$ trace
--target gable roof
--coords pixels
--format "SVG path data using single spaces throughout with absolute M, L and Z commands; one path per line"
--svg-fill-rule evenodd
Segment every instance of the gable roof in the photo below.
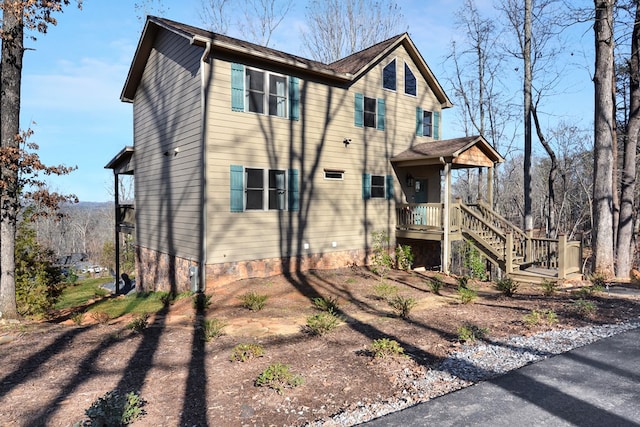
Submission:
M 393 157 L 390 162 L 397 163 L 434 160 L 442 158 L 451 161 L 473 147 L 477 147 L 490 160 L 495 163 L 502 163 L 504 159 L 482 136 L 478 135 L 452 139 L 431 141 L 415 145 Z
M 229 53 L 239 57 L 255 58 L 328 79 L 346 83 L 355 81 L 370 69 L 376 63 L 400 45 L 403 44 L 418 67 L 423 76 L 430 86 L 443 108 L 452 107 L 451 102 L 409 37 L 407 33 L 396 36 L 330 64 L 323 63 L 213 32 L 164 18 L 149 16 L 138 44 L 121 96 L 122 101 L 131 102 L 134 97 L 157 33 L 162 29 L 167 30 L 187 39 L 189 43 L 205 47 L 209 44 L 213 50 Z

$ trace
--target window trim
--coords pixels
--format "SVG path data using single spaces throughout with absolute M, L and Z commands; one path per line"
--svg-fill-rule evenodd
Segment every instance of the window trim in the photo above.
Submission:
M 277 73 L 254 67 L 244 66 L 244 87 L 243 91 L 244 97 L 244 112 L 274 117 L 289 118 L 291 113 L 290 109 L 291 97 L 291 87 L 290 77 L 281 73 Z M 247 84 L 247 77 L 251 71 L 255 72 L 259 72 L 263 74 L 262 101 L 262 112 L 254 111 L 250 110 L 249 96 L 251 91 Z M 284 99 L 282 103 L 284 110 L 283 115 L 275 114 L 270 114 L 271 99 L 272 95 L 271 91 L 271 82 L 273 77 L 278 77 L 284 79 L 284 86 L 283 95 L 273 94 L 273 96 Z
M 324 179 L 330 181 L 343 181 L 344 179 L 344 170 L 336 169 L 329 169 L 325 168 L 324 171 Z M 329 174 L 335 174 L 340 176 L 338 177 L 331 177 L 327 175 Z

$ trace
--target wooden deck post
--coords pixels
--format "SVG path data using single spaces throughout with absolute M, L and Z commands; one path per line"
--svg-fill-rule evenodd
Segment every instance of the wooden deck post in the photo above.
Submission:
M 507 275 L 513 272 L 513 235 L 510 231 L 506 233 L 505 256 L 505 271 Z
M 566 277 L 566 271 L 567 261 L 566 257 L 567 255 L 566 251 L 567 243 L 567 238 L 565 234 L 559 234 L 558 237 L 558 279 L 563 281 Z
M 533 260 L 533 240 L 532 242 L 533 235 L 533 231 L 531 230 L 526 230 L 525 256 L 525 262 L 532 262 Z
M 450 235 L 449 237 L 451 220 L 450 206 L 451 190 L 451 167 L 450 163 L 444 163 L 444 185 L 443 216 L 443 235 L 441 255 L 442 270 L 445 274 L 449 274 L 450 258 Z

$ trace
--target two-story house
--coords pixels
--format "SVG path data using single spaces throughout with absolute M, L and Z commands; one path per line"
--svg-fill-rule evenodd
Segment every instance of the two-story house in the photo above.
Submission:
M 107 167 L 135 174 L 135 225 L 138 287 L 147 290 L 182 290 L 192 288 L 197 278 L 199 288 L 218 286 L 239 278 L 273 275 L 301 270 L 367 264 L 372 242 L 372 232 L 387 232 L 393 248 L 397 241 L 411 244 L 418 256 L 418 263 L 439 265 L 446 271 L 449 257 L 450 215 L 451 168 L 462 167 L 486 167 L 490 170 L 503 159 L 481 136 L 442 140 L 443 110 L 453 105 L 406 32 L 328 65 L 165 19 L 149 16 L 138 46 L 120 99 L 133 104 L 134 144 L 115 157 Z

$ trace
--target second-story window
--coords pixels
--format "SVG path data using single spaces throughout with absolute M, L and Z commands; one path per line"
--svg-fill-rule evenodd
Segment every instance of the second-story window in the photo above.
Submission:
M 287 78 L 284 76 L 253 69 L 247 69 L 245 86 L 246 90 L 246 107 L 248 111 L 263 114 L 282 117 L 287 117 L 287 97 L 288 93 L 287 86 Z
M 416 96 L 417 94 L 417 83 L 416 78 L 409 66 L 405 62 L 404 67 L 405 72 L 404 77 L 405 86 L 404 88 L 405 94 Z
M 381 130 L 385 130 L 385 102 L 383 98 L 369 98 L 360 93 L 355 93 L 354 116 L 354 124 L 358 127 L 369 127 Z

